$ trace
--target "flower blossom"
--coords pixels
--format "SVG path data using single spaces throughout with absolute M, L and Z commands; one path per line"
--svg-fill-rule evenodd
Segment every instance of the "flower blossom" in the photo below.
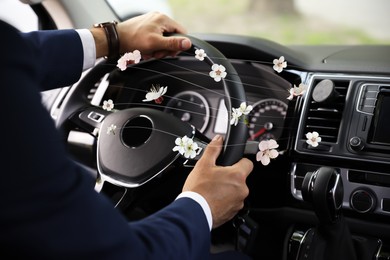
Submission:
M 246 102 L 242 102 L 239 108 L 232 108 L 232 112 L 231 117 L 230 124 L 236 126 L 242 115 L 247 115 L 252 111 L 253 107 L 254 106 L 250 106 L 252 105 L 247 106 Z
M 312 132 L 308 132 L 306 135 L 306 139 L 307 137 L 306 143 L 312 146 L 313 147 L 317 147 L 321 141 L 321 137 L 320 137 L 318 132 L 314 131 Z
M 232 111 L 230 124 L 236 126 L 238 123 L 242 114 L 239 110 L 240 109 L 232 108 Z
M 112 124 L 107 128 L 107 134 L 111 135 L 109 134 L 111 134 L 115 135 L 115 131 L 117 127 L 116 125 Z
M 207 55 L 203 49 L 196 49 L 195 52 L 196 56 L 195 54 L 195 58 L 201 61 L 205 60 L 204 59 Z
M 107 102 L 106 99 L 103 103 L 103 107 L 102 105 L 103 110 L 111 111 L 114 107 L 114 104 L 112 100 L 110 98 Z
M 192 140 L 194 139 L 189 138 L 186 136 L 185 136 L 181 138 L 180 137 L 176 138 L 175 142 L 176 146 L 171 150 L 176 151 L 177 151 L 186 158 L 193 158 L 199 153 L 200 149 L 200 148 L 197 143 Z
M 122 71 L 126 70 L 127 66 L 127 65 L 135 63 L 133 64 L 135 64 L 139 63 L 141 58 L 141 54 L 139 50 L 135 50 L 132 52 L 128 52 L 126 53 L 118 59 L 117 63 L 117 67 Z
M 227 69 L 222 65 L 214 64 L 213 64 L 211 68 L 212 69 L 209 73 L 210 77 L 215 78 L 213 79 L 217 82 L 221 81 L 221 79 L 226 77 L 227 74 L 225 70 Z
M 252 111 L 253 107 L 251 105 L 247 106 L 246 102 L 242 102 L 240 105 L 240 107 L 238 108 L 240 112 L 244 115 L 247 115 Z
M 287 97 L 288 100 L 292 100 L 295 96 L 301 96 L 306 92 L 306 88 L 307 88 L 305 84 L 301 83 L 300 83 L 298 87 L 295 85 L 289 90 L 290 96 Z
M 270 159 L 273 159 L 279 156 L 279 152 L 275 149 L 279 147 L 278 143 L 273 139 L 269 139 L 271 140 L 264 140 L 259 143 L 259 150 L 260 150 L 256 155 L 256 160 L 261 162 L 264 166 L 268 165 L 270 163 Z
M 156 104 L 161 104 L 163 101 L 163 96 L 167 91 L 167 87 L 161 87 L 158 85 L 155 87 L 153 84 L 149 92 L 147 93 L 143 102 L 147 102 L 152 101 L 154 100 Z
M 284 56 L 282 56 L 278 59 L 274 59 L 273 61 L 273 65 L 274 63 L 273 69 L 279 73 L 283 71 L 283 69 L 287 67 L 287 60 L 286 62 Z

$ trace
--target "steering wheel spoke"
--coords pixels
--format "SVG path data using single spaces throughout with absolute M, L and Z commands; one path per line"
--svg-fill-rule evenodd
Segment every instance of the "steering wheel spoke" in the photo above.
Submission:
M 89 107 L 84 108 L 74 113 L 69 117 L 69 121 L 70 121 L 78 127 L 89 133 L 90 133 L 96 137 L 97 136 L 102 124 L 104 120 L 111 112 L 102 109 L 98 107 L 89 106 Z

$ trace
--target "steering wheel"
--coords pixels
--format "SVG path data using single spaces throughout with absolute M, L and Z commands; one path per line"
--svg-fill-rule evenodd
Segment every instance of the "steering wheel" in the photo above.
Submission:
M 142 185 L 161 173 L 182 156 L 171 150 L 175 145 L 175 139 L 186 135 L 191 138 L 203 138 L 198 136 L 199 132 L 192 126 L 171 115 L 155 109 L 142 107 L 135 107 L 113 112 L 109 112 L 99 107 L 91 105 L 87 98 L 89 91 L 104 75 L 118 69 L 114 65 L 101 62 L 87 72 L 78 83 L 72 86 L 63 102 L 62 107 L 58 114 L 56 121 L 57 128 L 67 131 L 70 127 L 70 123 L 74 124 L 90 133 L 97 139 L 97 164 L 99 179 L 127 188 L 137 187 Z M 234 67 L 222 53 L 210 44 L 193 36 L 185 35 L 194 43 L 189 51 L 195 53 L 195 49 L 204 49 L 207 54 L 204 61 L 209 65 L 218 64 L 222 65 L 226 68 L 227 76 L 219 82 L 224 86 L 225 102 L 230 119 L 231 107 L 238 108 L 242 102 L 246 102 L 246 97 L 243 85 Z M 247 128 L 245 124 L 238 124 L 234 126 L 228 125 L 221 155 L 218 161 L 218 165 L 232 165 L 242 158 L 246 142 Z M 112 124 L 117 128 L 108 135 L 107 130 Z M 155 62 L 152 60 L 141 63 Z

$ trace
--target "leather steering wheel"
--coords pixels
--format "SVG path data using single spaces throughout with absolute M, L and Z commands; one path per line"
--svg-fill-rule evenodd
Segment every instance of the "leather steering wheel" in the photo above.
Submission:
M 130 187 L 137 187 L 157 176 L 180 157 L 178 153 L 172 151 L 177 137 L 187 136 L 192 137 L 198 132 L 190 125 L 173 116 L 156 109 L 141 107 L 135 107 L 113 112 L 109 112 L 99 107 L 91 105 L 87 98 L 88 93 L 92 86 L 106 74 L 118 69 L 113 65 L 101 62 L 87 72 L 78 83 L 72 86 L 63 102 L 56 120 L 57 127 L 66 131 L 70 129 L 70 122 L 87 131 L 97 138 L 97 164 L 99 177 L 103 180 L 119 186 Z M 243 85 L 234 67 L 222 53 L 210 44 L 193 36 L 185 35 L 190 38 L 193 44 L 189 51 L 194 53 L 196 49 L 204 49 L 207 54 L 204 61 L 211 66 L 215 64 L 221 64 L 226 68 L 227 76 L 219 82 L 223 86 L 225 97 L 225 103 L 230 118 L 232 107 L 238 108 L 242 102 L 246 102 L 246 97 Z M 234 126 L 227 124 L 224 146 L 218 161 L 218 165 L 232 165 L 242 158 L 246 142 L 247 128 L 245 124 L 238 124 Z M 107 134 L 107 129 L 112 123 L 117 126 L 115 134 Z M 155 62 L 152 60 L 141 63 Z

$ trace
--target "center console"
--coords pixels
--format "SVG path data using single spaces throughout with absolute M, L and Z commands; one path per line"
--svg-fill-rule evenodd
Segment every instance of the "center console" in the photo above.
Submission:
M 343 187 L 343 193 L 340 204 L 340 210 L 347 210 L 362 218 L 366 215 L 379 216 L 390 223 L 390 78 L 383 77 L 313 74 L 308 78 L 309 86 L 305 97 L 297 102 L 301 102 L 301 115 L 294 147 L 297 158 L 293 164 L 290 173 L 291 193 L 296 200 L 305 201 L 306 178 L 308 174 L 315 172 L 323 166 L 332 167 L 339 177 Z M 293 232 L 289 241 L 289 253 L 290 259 L 310 259 L 305 257 L 305 250 L 309 250 L 316 233 L 316 227 L 309 227 L 305 229 L 298 229 Z M 367 237 L 352 233 L 351 235 L 354 245 L 360 241 L 370 239 L 369 243 L 375 252 L 371 259 L 390 259 L 390 248 L 389 241 L 385 241 L 380 237 Z M 318 146 L 314 147 L 306 143 L 306 133 L 314 131 L 318 132 L 322 139 Z M 310 161 L 305 159 L 310 154 Z

